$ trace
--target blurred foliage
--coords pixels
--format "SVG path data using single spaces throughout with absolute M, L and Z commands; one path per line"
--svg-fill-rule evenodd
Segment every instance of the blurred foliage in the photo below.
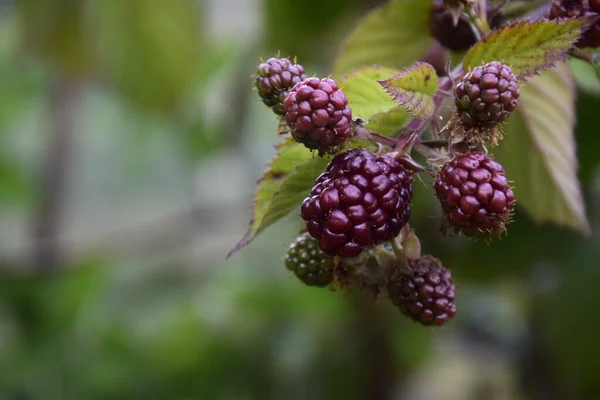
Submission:
M 443 388 L 445 395 L 477 392 L 455 376 L 460 373 L 504 389 L 479 398 L 531 398 L 499 378 L 507 374 L 529 380 L 521 359 L 531 352 L 542 352 L 556 376 L 542 376 L 546 388 L 566 388 L 565 398 L 583 400 L 597 398 L 600 355 L 593 342 L 598 335 L 595 282 L 600 261 L 596 224 L 589 239 L 532 221 L 520 207 L 507 237 L 489 244 L 439 236 L 438 213 L 430 187 L 416 182 L 413 219 L 425 252 L 434 254 L 452 269 L 459 286 L 459 317 L 448 329 L 427 330 L 402 318 L 385 300 L 374 304 L 327 291 L 303 287 L 284 269 L 280 255 L 300 227 L 294 217 L 271 229 L 225 264 L 224 256 L 246 228 L 253 185 L 278 140 L 275 120 L 249 92 L 254 61 L 280 50 L 317 70 L 328 71 L 342 37 L 350 32 L 358 17 L 380 1 L 318 1 L 267 0 L 256 3 L 256 14 L 238 15 L 249 2 L 173 0 L 159 1 L 19 0 L 0 4 L 0 321 L 0 398 L 9 400 L 132 399 L 374 399 L 373 390 L 388 385 L 398 399 L 417 399 L 429 387 Z M 72 116 L 77 128 L 65 220 L 65 247 L 70 253 L 70 263 L 56 273 L 36 274 L 26 268 L 39 172 L 54 120 L 52 90 L 60 76 L 83 90 Z M 597 123 L 598 93 L 585 68 L 575 69 L 582 92 L 578 94 L 576 135 L 580 177 L 592 222 L 597 220 L 599 169 Z M 217 34 L 210 22 L 225 24 L 233 18 L 263 20 L 258 31 Z M 395 56 L 403 56 L 403 48 L 393 48 Z M 405 113 L 388 116 L 404 121 Z M 534 370 L 543 372 L 539 361 Z M 465 369 L 467 359 L 474 368 Z

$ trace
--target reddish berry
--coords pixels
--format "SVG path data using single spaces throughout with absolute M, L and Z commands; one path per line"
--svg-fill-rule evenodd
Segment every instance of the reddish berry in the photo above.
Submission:
M 600 14 L 600 0 L 553 0 L 549 15 L 550 19 L 574 18 L 587 17 L 598 17 Z M 575 45 L 582 48 L 589 47 L 600 47 L 600 19 L 597 19 L 594 24 L 589 27 Z
M 482 153 L 474 152 L 458 156 L 443 166 L 435 180 L 434 187 L 446 219 L 450 226 L 455 230 L 470 236 L 498 235 L 505 231 L 505 226 L 511 218 L 515 203 L 514 194 L 507 180 L 502 166 Z
M 320 251 L 316 240 L 305 233 L 297 238 L 290 246 L 285 257 L 285 266 L 291 271 L 303 282 L 309 286 L 325 287 L 331 283 L 333 278 L 333 259 Z
M 475 44 L 477 39 L 469 22 L 459 18 L 455 26 L 455 20 L 448 8 L 458 8 L 462 6 L 463 1 L 457 1 L 445 2 L 451 4 L 446 4 L 441 0 L 434 0 L 429 18 L 429 29 L 432 36 L 444 47 L 452 51 L 460 52 L 465 51 Z M 497 27 L 500 23 L 500 16 L 493 16 L 493 6 L 488 2 L 487 11 L 488 19 L 492 19 L 490 23 L 492 27 Z
M 464 125 L 474 127 L 493 127 L 505 121 L 519 103 L 520 92 L 517 80 L 510 67 L 499 62 L 495 61 L 475 68 L 464 76 L 455 88 L 455 102 L 460 119 Z
M 406 315 L 415 321 L 427 326 L 432 325 L 441 326 L 453 318 L 456 312 L 455 297 L 455 286 L 452 281 L 451 272 L 442 266 L 439 260 L 427 255 L 417 259 L 409 261 L 410 272 L 397 272 L 390 280 L 387 288 L 391 301 Z
M 410 214 L 410 203 L 412 196 L 412 175 L 395 159 L 388 156 L 377 156 L 368 150 L 352 149 L 333 158 L 325 172 L 316 179 L 311 195 L 304 200 L 301 210 L 301 216 L 305 220 L 307 230 L 311 236 L 318 240 L 322 251 L 330 256 L 354 257 L 361 253 L 364 249 L 381 243 L 398 235 L 401 229 L 408 221 Z
M 255 84 L 259 94 L 265 105 L 271 108 L 276 114 L 283 115 L 283 103 L 289 92 L 292 87 L 306 78 L 303 67 L 299 64 L 295 64 L 286 58 L 271 58 L 258 66 Z
M 297 142 L 302 143 L 309 149 L 318 150 L 320 154 L 330 152 L 347 140 L 351 133 L 351 127 L 352 113 L 346 97 L 342 91 L 338 89 L 337 83 L 333 80 L 328 78 L 321 79 L 315 77 L 309 78 L 294 86 L 285 100 L 284 105 L 285 121 L 290 128 L 292 135 Z

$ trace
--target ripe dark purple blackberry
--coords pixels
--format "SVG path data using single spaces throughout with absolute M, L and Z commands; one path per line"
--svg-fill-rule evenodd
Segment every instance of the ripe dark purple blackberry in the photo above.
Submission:
M 442 0 L 434 0 L 429 18 L 429 29 L 432 36 L 444 47 L 452 51 L 461 52 L 467 50 L 476 43 L 477 39 L 473 30 L 468 22 L 462 18 L 457 21 L 456 26 L 452 14 Z M 493 6 L 488 1 L 487 11 L 488 19 L 491 19 L 490 23 L 492 27 L 497 27 L 500 23 L 500 16 L 493 16 Z M 451 7 L 460 7 L 462 2 L 459 1 Z
M 401 229 L 408 221 L 410 214 L 410 203 L 412 196 L 412 175 L 400 162 L 388 156 L 377 156 L 370 151 L 359 149 L 352 149 L 333 158 L 326 170 L 316 180 L 310 196 L 305 199 L 302 205 L 301 214 L 306 223 L 307 230 L 311 236 L 318 240 L 320 248 L 323 252 L 331 256 L 354 257 L 361 253 L 364 249 L 381 243 L 398 235 Z
M 455 88 L 455 103 L 462 122 L 467 126 L 482 127 L 493 127 L 505 121 L 511 112 L 515 110 L 519 102 L 520 93 L 517 79 L 509 66 L 496 61 L 493 61 L 482 66 L 478 66 L 464 76 Z
M 292 135 L 296 141 L 303 144 L 309 149 L 318 150 L 320 155 L 330 152 L 345 142 L 351 134 L 352 113 L 346 97 L 334 80 L 327 78 L 321 79 L 313 77 L 304 80 L 293 87 L 284 102 L 285 121 L 290 128 Z
M 311 237 L 306 232 L 297 238 L 290 246 L 286 253 L 285 260 L 286 267 L 296 275 L 301 281 L 310 286 L 324 287 L 329 285 L 333 279 L 333 259 L 322 252 L 319 248 L 317 241 Z
M 553 0 L 549 15 L 550 19 L 574 18 L 585 17 L 598 17 L 600 14 L 600 0 Z M 582 48 L 589 47 L 600 47 L 600 20 L 598 20 L 586 30 L 576 44 L 577 46 Z
M 451 272 L 442 266 L 439 260 L 431 256 L 427 255 L 417 259 L 408 261 L 410 272 L 406 272 L 399 269 L 390 279 L 387 288 L 391 301 L 408 317 L 426 326 L 432 325 L 441 326 L 453 318 L 456 312 L 455 297 L 455 286 L 452 281 Z
M 277 115 L 283 115 L 283 103 L 289 92 L 292 87 L 306 78 L 303 66 L 294 63 L 286 58 L 271 58 L 258 66 L 255 84 L 259 94 L 265 104 L 273 110 Z
M 443 166 L 435 179 L 434 188 L 441 204 L 444 215 L 450 227 L 469 236 L 496 236 L 504 232 L 513 212 L 515 201 L 514 194 L 507 180 L 502 166 L 482 153 L 474 152 L 458 156 Z

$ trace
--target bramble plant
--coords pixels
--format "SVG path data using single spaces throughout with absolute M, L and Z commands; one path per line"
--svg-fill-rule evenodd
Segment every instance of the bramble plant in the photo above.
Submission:
M 587 234 L 589 230 L 576 169 L 574 126 L 574 85 L 566 59 L 576 57 L 599 67 L 592 48 L 600 45 L 600 0 L 554 0 L 540 6 L 538 2 L 525 2 L 514 8 L 507 1 L 471 0 L 394 0 L 367 15 L 345 40 L 330 78 L 307 77 L 297 61 L 276 57 L 259 65 L 255 84 L 261 98 L 280 118 L 278 134 L 289 135 L 277 147 L 277 153 L 258 183 L 249 231 L 230 253 L 235 252 L 285 215 L 296 211 L 305 223 L 305 229 L 289 248 L 284 264 L 309 286 L 367 290 L 376 296 L 382 292 L 408 317 L 425 325 L 443 325 L 455 315 L 455 287 L 450 273 L 435 256 L 421 254 L 421 246 L 415 231 L 409 227 L 414 180 L 420 173 L 433 176 L 433 191 L 441 204 L 441 232 L 491 240 L 504 234 L 514 216 L 517 198 L 521 210 L 539 222 L 550 222 Z M 429 50 L 436 39 L 443 48 L 436 54 Z M 426 162 L 422 163 L 412 158 L 418 152 Z M 442 65 L 447 58 L 451 51 L 451 65 Z M 425 55 L 435 65 L 419 60 Z

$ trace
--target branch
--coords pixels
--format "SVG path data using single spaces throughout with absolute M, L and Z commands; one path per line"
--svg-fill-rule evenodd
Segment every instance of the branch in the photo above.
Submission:
M 68 177 L 68 172 L 71 162 L 74 128 L 74 120 L 75 108 L 79 98 L 79 89 L 77 84 L 65 77 L 61 77 L 54 84 L 51 95 L 50 113 L 52 117 L 52 126 L 45 159 L 42 165 L 41 176 L 41 191 L 33 229 L 33 260 L 35 270 L 53 270 L 58 268 L 64 260 L 60 243 L 60 235 Z

